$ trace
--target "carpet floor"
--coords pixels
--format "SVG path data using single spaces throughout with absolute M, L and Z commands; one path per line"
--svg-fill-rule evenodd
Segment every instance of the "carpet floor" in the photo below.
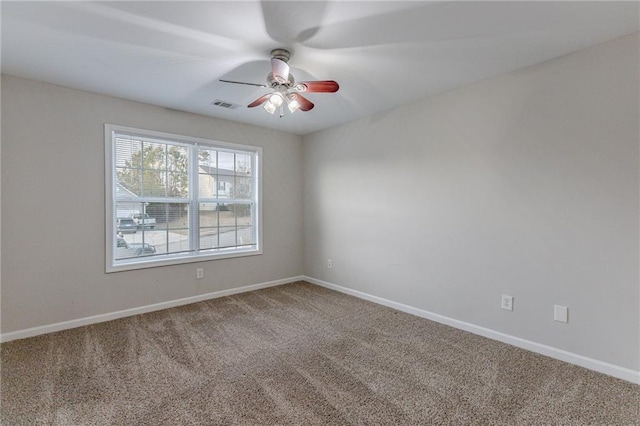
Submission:
M 303 282 L 300 282 L 1 344 L 1 413 L 3 425 L 57 424 L 62 425 L 412 425 L 640 425 L 640 386 Z

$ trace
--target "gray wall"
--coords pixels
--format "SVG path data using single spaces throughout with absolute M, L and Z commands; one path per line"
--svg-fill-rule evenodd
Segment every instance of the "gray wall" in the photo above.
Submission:
M 8 332 L 253 284 L 297 276 L 303 273 L 302 244 L 302 148 L 299 136 L 166 109 L 13 77 L 2 76 L 2 243 L 2 333 Z M 263 147 L 264 255 L 105 274 L 104 123 L 109 123 Z M 195 280 L 195 267 L 204 267 L 204 280 Z
M 2 76 L 2 148 L 1 167 L 2 333 L 304 274 L 308 276 L 631 369 L 639 370 L 640 299 L 639 272 L 638 38 L 634 35 L 302 138 L 277 132 L 12 77 Z M 103 126 L 104 122 L 264 147 L 264 255 L 109 274 L 104 274 L 104 169 Z M 569 325 L 552 321 L 553 303 L 570 307 Z M 515 296 L 515 311 L 507 312 L 498 307 L 502 293 Z M 205 280 L 194 280 L 197 265 L 205 268 Z M 333 259 L 333 269 L 325 268 L 328 257 Z
M 306 275 L 335 284 L 638 371 L 640 366 L 639 241 L 638 34 L 439 95 L 304 138 L 304 218 Z M 553 304 L 569 306 L 569 324 L 553 321 Z M 515 296 L 514 312 L 500 310 L 500 294 Z M 326 269 L 326 258 L 334 260 L 332 269 Z

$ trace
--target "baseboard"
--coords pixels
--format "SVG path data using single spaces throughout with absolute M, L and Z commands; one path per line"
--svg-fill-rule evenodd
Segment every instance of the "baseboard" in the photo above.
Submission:
M 306 276 L 298 276 L 283 279 L 224 290 L 118 311 L 51 324 L 0 334 L 0 342 L 6 342 L 108 321 L 208 300 L 285 284 L 298 281 L 305 281 L 411 314 L 521 348 L 634 383 L 640 384 L 640 372 L 597 360 L 549 346 L 506 334 L 490 329 L 417 308 Z
M 285 284 L 306 279 L 302 276 L 298 276 L 240 287 L 203 294 L 159 303 L 137 307 L 109 313 L 96 315 L 62 322 L 51 324 L 5 333 L 0 334 L 0 342 L 5 342 L 74 328 L 117 319 L 160 310 L 232 295 Z
M 382 305 L 453 327 L 534 352 L 605 374 L 640 385 L 640 372 L 590 358 L 553 347 L 506 334 L 490 329 L 441 315 L 400 303 L 337 285 L 310 277 L 304 277 L 305 281 Z

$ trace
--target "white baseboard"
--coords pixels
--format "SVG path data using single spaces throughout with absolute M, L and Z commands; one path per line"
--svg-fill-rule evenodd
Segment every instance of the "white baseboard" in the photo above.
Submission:
M 232 295 L 285 284 L 297 281 L 305 280 L 305 276 L 297 276 L 283 279 L 224 290 L 179 299 L 112 312 L 46 325 L 0 334 L 0 342 L 5 342 L 74 328 L 136 315 L 170 308 L 198 302 Z
M 303 277 L 305 281 L 382 305 L 453 327 L 534 352 L 605 374 L 640 385 L 640 372 L 583 356 L 553 347 L 506 334 L 490 329 L 441 315 L 407 305 L 382 298 L 310 277 Z
M 195 296 L 97 315 L 5 333 L 0 334 L 0 343 L 74 328 L 179 306 L 285 284 L 298 281 L 305 281 L 411 314 L 508 344 L 528 350 L 634 383 L 640 384 L 640 372 L 597 360 L 549 346 L 506 334 L 490 329 L 417 308 L 306 276 L 299 276 L 203 294 Z

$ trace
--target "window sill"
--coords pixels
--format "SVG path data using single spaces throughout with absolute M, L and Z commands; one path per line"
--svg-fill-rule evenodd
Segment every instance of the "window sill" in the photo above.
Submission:
M 195 255 L 189 254 L 173 254 L 155 256 L 152 258 L 143 258 L 128 259 L 125 261 L 117 261 L 112 265 L 107 265 L 106 269 L 106 273 L 110 273 L 151 268 L 181 264 L 200 262 L 233 258 L 261 255 L 262 249 L 230 249 L 209 254 L 208 253 Z

